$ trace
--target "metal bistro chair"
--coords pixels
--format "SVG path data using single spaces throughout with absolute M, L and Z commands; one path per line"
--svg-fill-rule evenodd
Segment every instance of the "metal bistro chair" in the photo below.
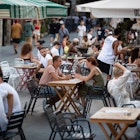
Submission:
M 67 62 L 63 64 L 60 66 L 60 68 L 61 72 L 65 74 L 70 74 L 72 69 L 72 63 Z
M 10 74 L 10 69 L 9 62 L 7 61 L 1 61 L 0 64 L 3 74 L 3 79 L 6 83 L 8 81 Z
M 6 130 L 7 131 L 1 132 L 0 139 L 3 140 L 15 137 L 15 136 L 20 135 L 21 140 L 26 140 L 26 138 L 24 132 L 22 128 L 22 126 L 26 113 L 26 109 L 27 103 L 25 103 L 24 110 L 18 112 L 12 113 L 12 114 L 9 119 L 8 122 L 8 124 Z
M 52 106 L 53 104 L 56 109 L 55 104 L 59 99 L 60 98 L 56 95 L 53 95 L 50 88 L 46 85 L 45 86 L 41 85 L 37 85 L 39 84 L 33 79 L 29 79 L 27 82 L 27 87 L 29 91 L 31 96 L 27 110 L 27 114 L 29 112 L 31 105 L 32 105 L 31 115 L 33 111 L 37 100 L 39 98 L 45 98 L 45 100 L 43 102 L 43 106 L 47 105 L 45 104 L 50 104 Z M 34 101 L 34 103 L 32 102 Z M 32 104 L 33 103 L 33 106 Z
M 54 113 L 54 112 L 51 106 L 47 105 L 46 105 L 44 109 L 48 120 L 51 128 L 51 133 L 49 139 L 49 140 L 53 139 L 52 140 L 56 139 L 55 138 L 57 132 L 60 136 L 62 140 L 73 140 L 71 139 L 80 140 L 84 140 L 88 139 L 89 140 L 93 140 L 95 136 L 94 132 L 93 134 L 91 130 L 90 124 L 87 120 L 83 119 L 71 119 L 67 116 L 69 115 L 68 113 L 66 118 L 64 114 L 60 112 Z M 67 119 L 69 119 L 69 123 L 66 122 L 68 122 Z
M 84 112 L 83 110 L 85 118 L 87 114 L 88 113 L 90 112 L 90 110 L 92 102 L 92 100 L 102 100 L 104 106 L 108 106 L 109 99 L 109 95 L 107 91 L 106 86 L 104 86 L 104 88 L 92 86 L 93 87 L 89 87 L 88 92 L 88 93 L 85 98 L 86 102 L 86 104 L 84 108 Z M 97 93 L 94 93 L 95 92 Z

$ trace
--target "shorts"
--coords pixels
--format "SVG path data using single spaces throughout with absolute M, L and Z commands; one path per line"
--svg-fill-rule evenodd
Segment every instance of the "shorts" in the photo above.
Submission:
M 34 30 L 34 34 L 40 36 L 40 30 Z
M 112 68 L 113 68 L 111 64 L 108 64 L 101 61 L 97 59 L 98 60 L 99 68 L 101 71 L 109 75 L 113 74 L 112 73 Z
M 14 38 L 12 39 L 13 41 L 11 42 L 19 44 L 20 42 L 20 38 Z

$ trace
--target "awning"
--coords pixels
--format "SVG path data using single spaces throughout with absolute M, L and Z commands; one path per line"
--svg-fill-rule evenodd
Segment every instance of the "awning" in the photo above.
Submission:
M 45 8 L 45 10 L 43 10 L 43 14 L 44 13 L 46 17 L 66 17 L 67 15 L 67 7 L 53 2 L 46 0 L 26 0 L 24 1 L 30 2 L 34 4 L 41 5 L 39 6 L 44 6 Z
M 0 18 L 13 18 L 28 19 L 32 19 L 37 18 L 38 14 L 38 10 L 39 11 L 39 15 L 40 19 L 47 17 L 44 15 L 43 14 L 42 10 L 43 6 L 33 4 L 33 3 L 26 2 L 25 0 L 0 0 Z M 45 7 L 44 8 L 45 10 Z
M 89 12 L 93 15 L 92 16 L 99 18 L 140 18 L 140 0 L 101 0 L 103 1 L 93 2 L 81 5 L 77 5 L 77 11 L 79 12 L 83 11 L 84 12 Z
M 67 16 L 67 9 L 66 7 L 56 3 L 45 0 L 0 0 L 0 18 L 4 19 L 6 18 L 10 18 L 15 19 L 13 18 L 28 19 L 43 19 L 49 17 L 63 17 Z

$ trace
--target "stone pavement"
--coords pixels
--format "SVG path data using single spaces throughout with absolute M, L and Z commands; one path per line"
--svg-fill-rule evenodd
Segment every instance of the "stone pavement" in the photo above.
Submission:
M 48 122 L 42 107 L 42 103 L 43 99 L 39 99 L 35 107 L 33 114 L 31 115 L 29 111 L 29 113 L 26 117 L 24 121 L 23 128 L 24 132 L 26 136 L 27 140 L 48 140 L 51 130 L 49 126 Z M 7 46 L 1 47 L 0 48 L 0 61 L 2 61 L 6 60 L 10 63 L 10 67 L 14 65 L 14 58 L 18 57 L 19 53 L 18 54 L 14 54 L 14 51 L 12 45 Z M 106 140 L 105 136 L 104 135 L 99 127 L 96 123 L 92 124 L 91 124 L 93 132 L 96 134 L 95 140 Z M 90 113 L 87 118 L 93 114 L 103 106 L 102 102 L 100 101 L 94 101 L 92 102 L 92 106 L 90 112 Z M 19 94 L 23 107 L 24 105 L 24 104 L 27 100 L 29 103 L 30 96 L 28 90 L 22 90 L 24 91 L 20 91 Z M 47 42 L 45 42 L 44 46 L 49 46 L 49 38 L 48 36 L 43 39 Z M 71 33 L 70 35 L 70 39 L 71 39 L 77 36 L 76 33 Z M 33 48 L 33 53 L 35 57 L 36 55 L 37 50 L 34 46 Z M 18 47 L 18 52 L 20 52 L 21 47 L 22 43 L 21 42 L 19 49 Z M 17 137 L 13 140 L 21 140 L 19 139 L 21 138 Z M 59 135 L 58 137 L 57 135 L 56 140 L 60 140 Z

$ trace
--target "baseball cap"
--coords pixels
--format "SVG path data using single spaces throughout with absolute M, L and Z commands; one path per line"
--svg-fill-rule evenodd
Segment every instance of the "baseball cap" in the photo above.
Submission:
M 61 19 L 60 24 L 64 24 L 64 21 L 62 20 Z

